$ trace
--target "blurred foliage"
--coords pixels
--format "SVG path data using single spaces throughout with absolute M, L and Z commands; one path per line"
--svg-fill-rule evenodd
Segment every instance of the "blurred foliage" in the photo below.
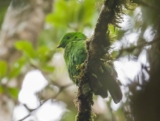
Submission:
M 134 58 L 130 58 L 138 63 L 141 55 L 143 51 L 147 51 L 146 57 L 150 67 L 146 64 L 142 65 L 141 70 L 139 74 L 140 77 L 130 81 L 132 82 L 124 88 L 130 90 L 125 92 L 125 96 L 128 98 L 125 102 L 124 99 L 116 112 L 112 110 L 110 101 L 106 103 L 107 108 L 104 112 L 96 115 L 95 121 L 124 121 L 125 119 L 129 121 L 159 121 L 158 115 L 160 108 L 155 111 L 152 104 L 155 103 L 154 106 L 160 107 L 160 104 L 158 103 L 160 95 L 157 92 L 160 90 L 149 91 L 154 88 L 155 85 L 159 85 L 160 80 L 158 75 L 160 66 L 159 65 L 160 55 L 159 57 L 160 48 L 159 44 L 149 43 L 150 42 L 158 39 L 159 37 L 160 24 L 159 13 L 160 0 L 132 0 L 137 4 L 130 5 L 131 9 L 124 9 L 125 15 L 123 13 L 124 20 L 125 25 L 121 28 L 117 28 L 112 25 L 109 25 L 109 30 L 111 38 L 112 43 L 119 43 L 120 47 L 119 49 L 112 51 L 112 56 L 116 59 L 132 57 Z M 56 76 L 56 71 L 59 71 L 53 63 L 54 56 L 62 51 L 56 48 L 62 36 L 66 33 L 72 31 L 79 31 L 89 33 L 93 31 L 95 25 L 100 11 L 100 7 L 102 6 L 103 0 L 55 0 L 53 10 L 53 12 L 48 14 L 45 21 L 44 29 L 39 35 L 37 48 L 33 47 L 31 43 L 26 40 L 20 40 L 15 43 L 15 48 L 22 53 L 22 56 L 15 61 L 14 63 L 10 64 L 0 60 L 0 95 L 4 94 L 8 95 L 15 100 L 18 99 L 19 87 L 12 87 L 5 85 L 3 81 L 5 80 L 9 81 L 13 79 L 17 79 L 19 75 L 20 75 L 34 69 L 39 69 L 44 75 L 48 79 L 52 78 L 54 80 L 48 80 L 49 84 L 47 85 L 56 84 L 52 86 L 58 87 L 55 82 L 60 80 Z M 73 121 L 77 112 L 73 102 L 69 102 L 67 105 L 67 111 L 63 115 L 61 121 Z M 9 0 L 0 1 L 0 27 L 2 26 L 2 22 L 4 19 L 5 13 L 9 4 Z M 146 81 L 144 72 L 150 75 L 150 78 Z M 52 89 L 52 93 L 56 93 L 56 89 Z M 127 37 L 132 34 L 135 34 L 136 36 Z M 154 100 L 151 101 L 146 101 L 149 98 Z M 135 40 L 133 42 L 129 41 L 133 39 Z M 156 97 L 150 96 L 156 94 Z M 148 108 L 144 108 L 143 106 L 148 106 Z M 145 31 L 149 31 L 147 35 Z M 11 65 L 10 69 L 7 65 Z M 48 86 L 43 90 L 47 90 Z M 132 74 L 132 69 L 129 70 Z M 140 90 L 136 89 L 140 87 Z M 144 91 L 147 90 L 147 93 Z M 97 98 L 94 99 L 97 101 Z
M 4 78 L 2 77 L 6 76 L 7 69 L 7 65 L 5 61 L 0 61 L 0 68 L 1 66 L 0 71 L 0 78 Z
M 7 9 L 11 0 L 0 0 L 0 29 L 2 24 L 2 23 Z
M 83 27 L 91 27 L 93 26 L 93 22 L 91 21 L 95 20 L 93 18 L 95 15 L 95 4 L 96 0 L 87 0 L 83 1 L 71 0 L 66 1 L 62 0 L 59 0 L 55 2 L 55 5 L 54 12 L 48 15 L 46 19 L 46 21 L 56 27 L 66 28 L 70 28 L 77 31 L 81 31 L 85 28 Z M 89 6 L 91 7 L 88 7 Z M 71 8 L 73 9 L 70 9 Z

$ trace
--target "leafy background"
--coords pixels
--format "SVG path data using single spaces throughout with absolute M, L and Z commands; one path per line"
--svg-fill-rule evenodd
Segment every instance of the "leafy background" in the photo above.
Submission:
M 70 121 L 74 120 L 77 113 L 77 109 L 74 103 L 74 100 L 76 96 L 77 88 L 69 79 L 63 57 L 63 50 L 56 48 L 60 40 L 65 33 L 75 31 L 80 31 L 84 33 L 89 37 L 92 35 L 103 1 L 101 0 L 54 0 L 52 11 L 46 14 L 43 29 L 38 35 L 37 41 L 35 44 L 25 39 L 16 40 L 13 45 L 16 50 L 22 54 L 12 62 L 7 62 L 0 58 L 0 97 L 9 97 L 10 101 L 13 102 L 14 110 L 10 109 L 11 110 L 6 112 L 16 121 L 22 119 L 27 115 L 25 120 L 40 121 Z M 159 40 L 159 8 L 160 2 L 157 0 L 145 0 L 141 1 L 134 0 L 135 3 L 129 3 L 129 9 L 124 9 L 124 14 L 122 14 L 123 19 L 122 23 L 119 24 L 120 28 L 115 27 L 112 25 L 109 26 L 110 34 L 112 38 L 111 54 L 115 59 L 114 63 L 118 74 L 118 78 L 121 83 L 121 88 L 123 91 L 124 96 L 122 101 L 117 105 L 115 105 L 110 97 L 103 99 L 98 96 L 94 96 L 95 103 L 93 107 L 93 114 L 95 118 L 95 121 L 122 121 L 126 120 L 131 121 L 158 121 L 159 119 L 158 112 L 160 112 L 156 107 L 158 107 L 159 96 L 158 91 L 159 78 L 158 74 L 159 70 L 159 45 L 157 40 Z M 0 26 L 2 29 L 4 19 L 7 12 L 8 6 L 11 6 L 10 1 L 1 1 L 0 8 Z M 14 0 L 15 4 L 18 6 L 18 1 Z

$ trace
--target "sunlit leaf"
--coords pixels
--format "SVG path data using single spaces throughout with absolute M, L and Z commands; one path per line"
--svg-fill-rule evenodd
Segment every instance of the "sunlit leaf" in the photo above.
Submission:
M 41 68 L 43 71 L 48 72 L 53 72 L 55 68 L 52 66 L 47 65 L 43 65 Z
M 116 26 L 110 25 L 109 26 L 109 35 L 111 38 L 111 43 L 113 43 L 117 38 L 118 32 L 118 28 L 114 27 Z
M 39 47 L 37 51 L 39 59 L 42 61 L 46 61 L 51 59 L 53 55 L 53 52 L 50 50 L 51 49 L 46 46 L 42 46 L 40 47 Z
M 37 55 L 36 54 L 31 43 L 28 41 L 17 41 L 15 44 L 16 49 L 21 51 L 25 54 L 31 58 L 33 58 Z
M 38 48 L 38 53 L 44 55 L 45 55 L 51 50 L 46 46 L 42 46 Z
M 10 95 L 12 97 L 16 99 L 18 98 L 19 89 L 14 87 L 12 88 L 8 88 L 8 92 Z
M 26 62 L 26 59 L 22 57 L 20 58 L 15 62 L 14 63 L 13 65 L 12 63 L 11 69 L 9 74 L 9 78 L 11 78 L 15 77 L 19 75 L 22 69 Z

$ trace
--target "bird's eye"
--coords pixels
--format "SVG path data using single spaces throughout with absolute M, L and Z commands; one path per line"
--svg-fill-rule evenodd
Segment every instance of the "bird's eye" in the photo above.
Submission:
M 70 39 L 70 36 L 67 36 L 66 39 Z

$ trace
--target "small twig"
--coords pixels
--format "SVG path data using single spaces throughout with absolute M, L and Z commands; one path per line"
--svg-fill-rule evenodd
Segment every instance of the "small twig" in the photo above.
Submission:
M 44 102 L 43 100 L 43 104 L 42 102 L 37 108 L 33 109 L 30 110 L 29 108 L 30 112 L 30 113 L 23 118 L 17 121 L 23 121 L 24 120 L 30 116 L 31 116 L 31 114 L 35 111 L 37 111 L 41 106 L 42 108 L 42 104 L 43 106 L 48 100 L 57 98 L 60 93 L 65 89 L 73 85 L 74 84 L 67 84 L 65 85 L 60 87 L 60 89 L 58 93 L 52 97 L 48 99 L 47 98 Z M 28 110 L 28 108 L 25 104 L 24 107 L 26 107 Z
M 141 43 L 136 46 L 129 47 L 120 49 L 119 51 L 118 49 L 119 53 L 118 56 L 115 58 L 119 58 L 124 51 L 126 51 L 130 52 L 137 48 L 140 48 L 144 46 L 151 45 L 157 42 L 159 42 L 160 38 L 160 37 L 158 37 L 153 40 L 154 41 L 149 42 L 145 42 Z

